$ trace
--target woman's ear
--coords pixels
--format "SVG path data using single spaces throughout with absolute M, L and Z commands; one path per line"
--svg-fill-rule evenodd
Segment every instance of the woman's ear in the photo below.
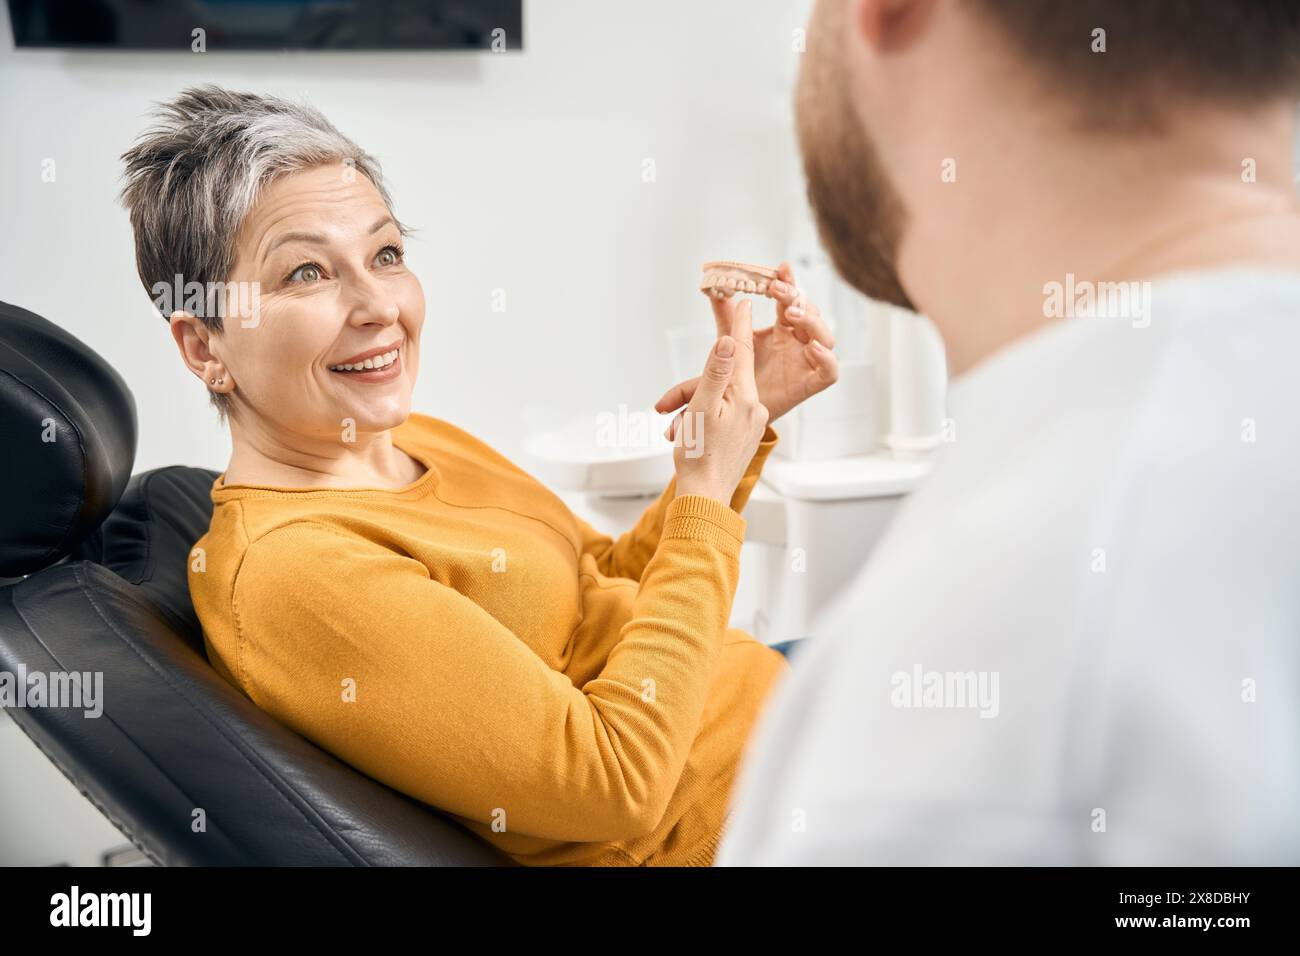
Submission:
M 213 330 L 192 314 L 178 309 L 172 312 L 169 318 L 170 328 L 184 364 L 212 391 L 229 391 L 234 384 L 223 362 L 212 349 Z

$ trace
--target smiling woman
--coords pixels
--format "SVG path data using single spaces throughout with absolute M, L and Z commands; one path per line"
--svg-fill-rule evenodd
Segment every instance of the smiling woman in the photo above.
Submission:
M 193 316 L 174 315 L 171 326 L 185 357 L 198 374 L 220 379 L 214 390 L 231 394 L 232 435 L 272 412 L 275 428 L 254 428 L 261 441 L 237 442 L 225 480 L 302 485 L 360 484 L 399 485 L 409 482 L 416 467 L 386 439 L 386 431 L 407 420 L 418 364 L 418 344 L 424 317 L 424 298 L 418 278 L 406 267 L 401 231 L 376 186 L 346 163 L 317 163 L 269 183 L 240 229 L 231 276 L 234 282 L 260 284 L 258 323 L 230 323 L 216 336 Z M 343 422 L 356 429 L 355 455 L 338 456 L 339 436 Z M 265 445 L 279 429 L 294 433 L 294 442 Z M 391 356 L 377 369 L 376 357 Z
M 767 385 L 777 350 L 751 331 L 747 310 L 737 310 L 689 401 L 709 414 L 710 457 L 676 463 L 677 476 L 631 530 L 617 539 L 598 533 L 522 469 L 459 427 L 411 410 L 425 304 L 419 280 L 406 264 L 401 226 L 374 161 L 315 110 L 273 98 L 208 87 L 186 91 L 160 110 L 160 121 L 124 156 L 140 278 L 148 289 L 173 278 L 256 291 L 254 309 L 163 308 L 182 360 L 207 386 L 232 433 L 231 463 L 212 485 L 212 524 L 190 553 L 189 586 L 212 666 L 263 710 L 356 768 L 447 813 L 521 862 L 533 865 L 709 864 L 723 830 L 738 760 L 767 695 L 787 666 L 782 655 L 728 625 L 746 526 L 740 513 L 777 438 L 759 396 L 780 410 L 792 399 Z
M 241 290 L 240 303 L 252 300 L 252 314 L 227 315 L 224 298 L 203 311 L 172 309 L 165 314 L 185 365 L 207 385 L 214 405 L 231 427 L 233 452 L 224 479 L 300 485 L 361 484 L 402 485 L 422 469 L 390 442 L 387 431 L 407 419 L 417 370 L 424 301 L 419 279 L 406 267 L 402 242 L 407 231 L 396 218 L 377 163 L 313 108 L 273 98 L 210 87 L 191 89 L 159 109 L 159 121 L 124 156 L 127 180 L 122 194 L 135 230 L 138 271 L 147 288 L 175 276 L 178 283 Z M 359 436 L 344 455 L 339 453 L 341 423 L 347 421 Z M 373 371 L 374 356 L 398 352 L 383 371 Z M 372 371 L 343 373 L 335 368 L 369 361 Z

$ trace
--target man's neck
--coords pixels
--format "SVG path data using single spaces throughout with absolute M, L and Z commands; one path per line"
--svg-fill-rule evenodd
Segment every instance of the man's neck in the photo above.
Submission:
M 997 138 L 998 130 L 970 140 L 971 148 L 959 161 L 956 183 L 911 183 L 910 224 L 899 255 L 900 277 L 917 307 L 934 321 L 944 339 L 951 373 L 958 375 L 1006 345 L 1052 321 L 1044 290 L 1048 283 L 1135 281 L 1175 271 L 1249 262 L 1300 270 L 1300 225 L 1291 178 L 1294 114 L 1290 107 L 1240 121 L 1225 117 L 1140 139 L 1114 134 L 1057 142 L 1038 129 L 1032 142 L 1022 132 L 1020 145 Z

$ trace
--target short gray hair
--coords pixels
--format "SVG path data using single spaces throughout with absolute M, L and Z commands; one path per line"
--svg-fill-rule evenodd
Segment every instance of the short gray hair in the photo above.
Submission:
M 152 297 L 157 282 L 171 286 L 177 274 L 187 283 L 225 283 L 235 263 L 237 235 L 264 187 L 281 176 L 324 163 L 348 164 L 369 178 L 392 213 L 392 204 L 377 161 L 340 132 L 316 108 L 274 97 L 207 85 L 186 89 L 173 100 L 156 104 L 157 123 L 141 134 L 122 158 L 126 165 L 121 200 L 129 212 L 134 235 L 138 275 Z M 223 332 L 221 310 L 205 309 L 201 321 L 214 332 Z M 223 422 L 231 409 L 229 394 L 208 392 Z M 403 236 L 410 231 L 393 216 Z M 169 319 L 169 310 L 159 309 Z

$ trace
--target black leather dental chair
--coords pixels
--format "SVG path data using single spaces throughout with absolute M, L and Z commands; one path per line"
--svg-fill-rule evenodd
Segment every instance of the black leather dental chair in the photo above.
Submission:
M 350 768 L 266 715 L 219 676 L 206 660 L 200 626 L 189 598 L 186 571 L 190 548 L 206 529 L 211 515 L 210 488 L 217 472 L 178 465 L 132 475 L 138 424 L 134 399 L 122 378 L 91 349 L 55 325 L 32 313 L 0 301 L 0 660 L 0 672 L 103 672 L 103 712 L 91 718 L 80 708 L 33 707 L 9 709 L 18 725 L 85 795 L 156 864 L 167 865 L 509 865 L 511 860 L 446 817 Z

